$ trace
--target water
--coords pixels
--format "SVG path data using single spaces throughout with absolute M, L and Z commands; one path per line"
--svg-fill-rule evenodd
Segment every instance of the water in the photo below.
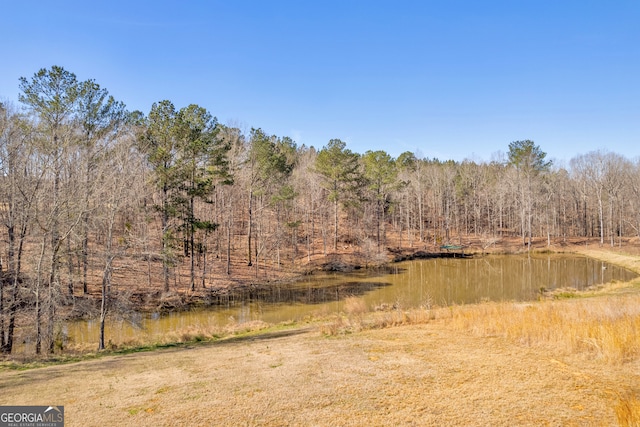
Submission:
M 256 320 L 275 323 L 324 315 L 342 311 L 345 297 L 357 296 L 363 299 L 370 309 L 385 305 L 406 308 L 425 306 L 475 303 L 488 300 L 495 301 L 507 300 L 524 301 L 537 299 L 541 289 L 550 290 L 567 287 L 582 290 L 591 286 L 614 281 L 628 281 L 636 277 L 635 273 L 607 263 L 582 256 L 558 254 L 488 256 L 473 258 L 440 258 L 402 262 L 380 270 L 349 273 L 317 273 L 291 285 L 275 285 L 264 291 L 247 291 L 219 300 L 220 305 L 204 309 L 158 315 L 140 316 L 135 325 L 128 321 L 109 321 L 106 326 L 105 338 L 115 343 L 151 339 L 167 334 L 178 334 L 182 331 L 213 330 L 229 323 L 242 323 Z M 66 324 L 63 329 L 70 341 L 78 343 L 98 343 L 99 323 L 95 321 L 83 321 Z

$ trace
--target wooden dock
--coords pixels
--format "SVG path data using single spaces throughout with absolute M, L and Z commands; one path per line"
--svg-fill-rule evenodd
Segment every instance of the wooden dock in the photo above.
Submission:
M 448 244 L 450 245 L 444 245 L 440 246 L 441 251 L 442 250 L 446 250 L 446 254 L 455 258 L 456 256 L 457 255 L 461 257 L 465 257 L 466 256 L 464 252 L 464 250 L 465 246 L 461 245 L 454 245 Z M 442 254 L 445 255 L 444 251 Z

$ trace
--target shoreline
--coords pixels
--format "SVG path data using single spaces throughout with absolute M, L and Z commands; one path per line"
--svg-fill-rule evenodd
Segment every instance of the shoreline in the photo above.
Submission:
M 618 252 L 621 248 L 600 248 L 596 249 L 580 244 L 545 246 L 536 246 L 530 250 L 508 242 L 503 244 L 496 244 L 491 248 L 479 248 L 469 245 L 462 253 L 456 252 L 429 251 L 425 248 L 388 248 L 388 258 L 383 262 L 374 263 L 365 261 L 352 254 L 329 254 L 326 262 L 318 263 L 300 271 L 290 271 L 283 277 L 263 280 L 252 278 L 238 279 L 232 283 L 221 284 L 194 291 L 184 290 L 173 290 L 167 293 L 156 290 L 150 290 L 145 294 L 138 293 L 131 305 L 133 311 L 143 314 L 159 313 L 164 314 L 223 305 L 227 300 L 241 298 L 247 295 L 264 293 L 278 285 L 288 286 L 318 273 L 327 273 L 334 272 L 347 273 L 363 270 L 390 268 L 396 263 L 413 260 L 440 258 L 470 258 L 489 255 L 512 255 L 558 253 L 575 253 L 613 263 L 640 274 L 640 260 L 636 263 L 622 261 L 624 254 Z M 67 321 L 92 319 L 91 308 L 100 300 L 94 295 L 74 296 L 74 304 L 80 302 L 78 311 L 74 308 L 63 316 L 63 320 Z M 634 244 L 633 249 L 640 251 Z
M 37 396 L 64 404 L 75 424 L 99 425 L 107 418 L 119 424 L 161 425 L 168 419 L 205 425 L 220 420 L 236 425 L 313 425 L 344 424 L 346 412 L 357 425 L 395 425 L 400 424 L 453 425 L 528 425 L 632 425 L 640 419 L 638 323 L 639 279 L 625 283 L 634 293 L 605 292 L 580 298 L 536 301 L 527 304 L 486 302 L 440 309 L 362 313 L 356 310 L 303 324 L 281 325 L 216 340 L 179 343 L 87 355 L 56 362 L 37 361 L 20 365 L 0 364 L 0 387 L 12 390 L 2 404 L 18 404 Z M 640 257 L 596 250 L 591 255 L 601 260 L 639 267 Z M 200 410 L 204 407 L 217 407 L 216 414 Z
M 212 342 L 208 339 L 202 339 L 195 336 L 184 341 L 153 343 L 142 343 L 130 347 L 126 346 L 115 347 L 111 350 L 100 353 L 83 350 L 73 350 L 52 355 L 44 355 L 36 357 L 35 355 L 7 355 L 3 360 L 22 360 L 21 364 L 40 361 L 51 361 L 55 364 L 80 359 L 98 357 L 102 354 L 126 354 L 130 352 L 145 351 L 171 347 L 178 347 L 205 342 Z M 638 292 L 640 288 L 640 277 L 628 282 L 610 284 L 606 286 L 582 290 L 568 289 L 561 289 L 540 296 L 539 300 L 547 301 L 561 299 L 599 296 L 624 291 Z M 627 255 L 605 250 L 591 250 L 563 251 L 552 251 L 555 253 L 573 253 L 579 255 L 587 256 L 617 265 L 635 272 L 640 275 L 640 257 L 632 255 Z M 246 327 L 240 324 L 236 326 L 236 330 L 229 330 L 213 340 L 215 342 L 241 336 L 266 334 L 284 327 L 286 325 L 269 324 L 262 324 Z M 309 328 L 309 322 L 319 325 L 328 319 L 313 318 L 306 322 L 292 322 L 287 325 L 285 329 Z M 202 305 L 192 305 L 184 308 L 185 311 L 195 307 L 202 308 L 207 308 Z M 379 266 L 370 268 L 389 267 L 393 262 Z M 270 286 L 274 283 L 267 283 L 260 285 L 264 288 Z M 534 253 L 550 253 L 551 251 L 538 251 Z M 293 283 L 294 280 L 290 280 L 282 283 Z M 179 312 L 184 310 L 173 310 Z M 254 291 L 260 288 L 255 287 Z

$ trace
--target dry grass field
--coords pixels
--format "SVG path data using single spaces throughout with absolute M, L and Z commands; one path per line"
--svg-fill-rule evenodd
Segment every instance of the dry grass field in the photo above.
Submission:
M 209 425 L 325 426 L 454 425 L 475 426 L 640 425 L 640 287 L 637 283 L 619 284 L 562 299 L 549 298 L 527 304 L 497 303 L 406 311 L 395 310 L 367 313 L 357 299 L 348 301 L 346 314 L 298 327 L 268 329 L 259 334 L 240 335 L 215 342 L 195 343 L 178 348 L 100 358 L 76 363 L 20 371 L 0 369 L 0 405 L 18 404 L 64 405 L 67 426 L 134 425 L 138 426 Z M 640 256 L 592 250 L 587 254 L 640 271 Z

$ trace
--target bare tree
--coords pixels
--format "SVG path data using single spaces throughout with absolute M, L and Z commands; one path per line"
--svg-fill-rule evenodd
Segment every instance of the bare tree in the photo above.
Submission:
M 81 163 L 84 167 L 83 200 L 85 211 L 81 221 L 82 244 L 81 253 L 83 293 L 87 294 L 88 254 L 89 228 L 89 213 L 91 196 L 90 191 L 95 180 L 94 171 L 97 159 L 102 153 L 105 148 L 118 134 L 118 130 L 124 123 L 126 117 L 124 104 L 115 100 L 108 92 L 93 80 L 89 80 L 81 83 L 79 88 L 77 120 L 81 131 L 81 139 L 79 145 L 81 157 Z
M 64 242 L 76 224 L 72 215 L 65 211 L 70 206 L 62 193 L 63 172 L 70 154 L 74 129 L 72 124 L 79 92 L 79 87 L 75 75 L 57 66 L 53 66 L 50 70 L 42 69 L 29 80 L 23 77 L 20 80 L 20 101 L 29 107 L 37 117 L 40 130 L 43 136 L 39 149 L 47 164 L 48 171 L 46 177 L 50 184 L 48 190 L 50 211 L 48 215 L 38 218 L 38 223 L 43 232 L 43 236 L 49 236 L 49 254 L 47 286 L 48 308 L 48 318 L 47 334 L 49 341 L 48 351 L 53 353 L 54 347 L 53 339 L 56 307 L 55 299 L 59 296 L 60 278 L 60 251 Z M 61 222 L 66 218 L 72 221 L 61 228 Z M 36 351 L 40 352 L 40 342 L 37 341 Z M 43 250 L 47 246 L 43 244 Z
M 102 184 L 93 190 L 98 208 L 92 213 L 93 223 L 104 231 L 104 237 L 101 249 L 102 269 L 100 312 L 99 316 L 100 330 L 98 349 L 102 351 L 105 347 L 105 322 L 108 314 L 112 308 L 113 294 L 112 290 L 114 266 L 116 259 L 125 257 L 128 248 L 132 245 L 132 227 L 125 225 L 125 229 L 117 229 L 119 223 L 118 218 L 123 217 L 130 207 L 134 209 L 140 205 L 140 200 L 144 192 L 142 187 L 143 181 L 139 179 L 138 171 L 142 168 L 143 159 L 136 155 L 134 148 L 135 142 L 133 137 L 125 134 L 118 138 L 116 143 L 106 148 L 96 162 L 95 167 L 96 181 Z
M 585 199 L 592 195 L 596 198 L 599 229 L 598 234 L 600 238 L 600 244 L 604 245 L 605 226 L 604 211 L 605 183 L 607 171 L 607 163 L 606 154 L 601 151 L 593 151 L 586 154 L 577 156 L 571 160 L 571 166 L 574 173 L 577 178 L 582 179 L 585 184 L 583 188 Z
M 628 161 L 621 156 L 615 153 L 606 153 L 606 158 L 605 162 L 606 168 L 606 173 L 604 179 L 604 186 L 607 194 L 609 213 L 608 211 L 609 223 L 609 238 L 611 247 L 615 246 L 615 239 L 616 235 L 620 236 L 623 232 L 624 222 L 622 219 L 622 211 L 624 206 L 622 192 L 626 184 L 627 178 Z
M 635 232 L 636 236 L 640 237 L 640 157 L 635 162 L 631 163 L 627 171 L 627 177 L 626 181 L 628 184 L 629 197 L 627 199 L 630 211 L 630 216 L 628 219 L 628 223 Z
M 233 242 L 232 237 L 235 233 L 235 214 L 244 210 L 236 205 L 246 199 L 239 195 L 245 192 L 240 188 L 242 181 L 241 170 L 245 160 L 246 148 L 246 138 L 242 131 L 237 127 L 223 126 L 219 134 L 219 138 L 229 147 L 228 156 L 228 172 L 229 176 L 228 185 L 217 189 L 221 194 L 220 200 L 225 208 L 224 211 L 226 218 L 221 221 L 226 229 L 226 263 L 225 270 L 227 275 L 231 274 L 231 264 L 232 248 Z
M 34 151 L 33 135 L 30 123 L 23 117 L 14 112 L 12 107 L 6 107 L 0 104 L 0 175 L 0 216 L 7 232 L 6 265 L 6 272 L 0 280 L 0 350 L 4 353 L 12 353 L 17 312 L 20 304 L 19 289 L 23 280 L 22 266 L 26 240 L 32 226 L 35 212 L 35 198 L 43 181 L 43 171 L 37 171 L 32 163 Z M 3 291 L 8 284 L 8 295 Z
M 320 176 L 314 171 L 314 167 L 317 156 L 317 152 L 313 147 L 309 148 L 302 146 L 298 151 L 298 160 L 292 174 L 292 181 L 294 189 L 300 196 L 299 201 L 302 213 L 304 229 L 304 239 L 306 247 L 307 261 L 310 261 L 313 254 L 313 244 L 316 234 L 316 228 L 320 218 L 323 216 L 322 212 L 326 211 L 324 204 L 325 200 L 322 193 L 322 188 L 320 184 Z

